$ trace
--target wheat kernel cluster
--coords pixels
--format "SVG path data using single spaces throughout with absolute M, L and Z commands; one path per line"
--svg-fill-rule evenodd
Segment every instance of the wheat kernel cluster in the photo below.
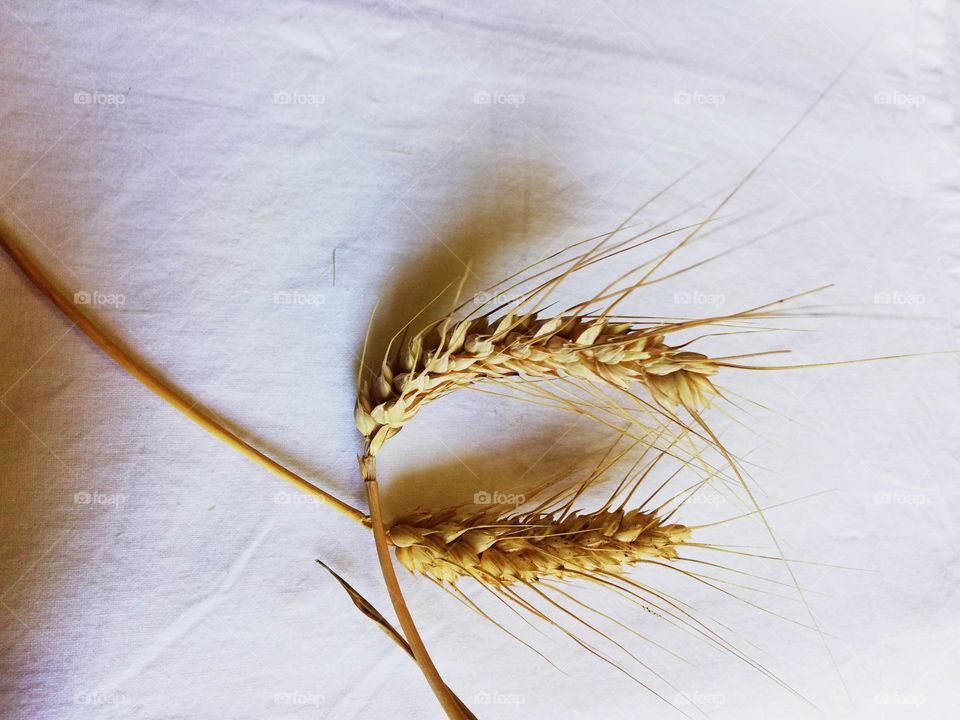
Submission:
M 529 516 L 503 516 L 501 507 L 479 510 L 475 507 L 460 507 L 437 513 L 422 512 L 403 518 L 388 531 L 398 559 L 410 572 L 429 576 L 441 582 L 455 584 L 459 579 L 471 577 L 492 586 L 535 582 L 545 578 L 582 578 L 587 575 L 604 574 L 621 575 L 624 567 L 652 559 L 675 560 L 678 556 L 677 548 L 689 538 L 692 529 L 680 524 L 664 524 L 656 514 L 638 510 L 604 510 L 588 514 L 556 512 Z
M 656 328 L 640 327 L 630 323 L 610 323 L 602 317 L 557 317 L 538 319 L 535 313 L 517 316 L 509 312 L 498 319 L 476 318 L 454 322 L 449 318 L 429 326 L 401 345 L 399 352 L 385 360 L 374 382 L 361 385 L 355 409 L 355 422 L 368 444 L 367 455 L 375 456 L 385 441 L 396 434 L 426 403 L 452 391 L 486 379 L 570 377 L 606 383 L 626 390 L 634 381 L 644 384 L 657 402 L 668 407 L 677 405 L 697 409 L 703 407 L 716 391 L 709 377 L 719 369 L 707 356 L 669 346 Z

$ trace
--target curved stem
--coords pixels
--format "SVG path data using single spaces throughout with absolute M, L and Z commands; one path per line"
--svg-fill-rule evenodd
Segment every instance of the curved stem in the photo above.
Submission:
M 364 454 L 360 459 L 360 468 L 367 492 L 372 527 L 382 574 L 392 603 L 405 637 L 417 663 L 450 720 L 467 720 L 470 716 L 465 713 L 465 707 L 453 693 L 440 676 L 419 634 L 402 594 L 393 565 L 381 512 L 379 490 L 376 475 L 376 458 Z
M 91 321 L 50 282 L 33 262 L 12 240 L 6 227 L 0 224 L 0 245 L 29 280 L 89 338 L 132 376 L 205 430 L 255 462 L 299 489 L 309 493 L 350 519 L 365 524 L 367 519 L 363 512 L 319 488 L 258 450 L 224 427 L 207 412 L 197 406 L 197 402 L 189 402 L 176 389 L 159 379 L 142 364 L 113 341 Z
M 0 246 L 35 287 L 44 295 L 95 344 L 138 381 L 205 430 L 242 454 L 299 489 L 309 493 L 350 519 L 372 528 L 374 534 L 383 577 L 402 628 L 415 658 L 449 718 L 453 720 L 468 720 L 473 717 L 471 713 L 441 679 L 419 635 L 405 602 L 394 571 L 382 519 L 374 459 L 366 456 L 360 461 L 369 500 L 371 516 L 319 488 L 258 450 L 226 428 L 209 413 L 186 399 L 177 389 L 158 378 L 144 365 L 106 335 L 53 285 L 34 262 L 16 245 L 4 224 L 0 222 Z

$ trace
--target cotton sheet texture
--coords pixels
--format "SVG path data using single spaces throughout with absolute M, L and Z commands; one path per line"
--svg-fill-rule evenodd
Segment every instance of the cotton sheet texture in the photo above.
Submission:
M 27 250 L 112 335 L 256 445 L 356 505 L 363 506 L 352 412 L 355 372 L 368 317 L 380 297 L 374 337 L 382 338 L 470 266 L 466 296 L 566 245 L 612 229 L 657 195 L 634 222 L 671 227 L 701 219 L 768 151 L 862 47 L 861 53 L 830 93 L 672 269 L 732 250 L 708 265 L 645 290 L 623 308 L 641 316 L 705 315 L 742 309 L 830 283 L 836 287 L 799 303 L 826 313 L 786 324 L 802 331 L 715 341 L 730 354 L 789 346 L 791 363 L 958 349 L 960 186 L 957 170 L 957 7 L 945 2 L 651 3 L 212 2 L 42 3 L 7 0 L 0 5 L 0 214 Z M 2 542 L 0 715 L 6 718 L 433 718 L 441 713 L 412 662 L 358 611 L 314 559 L 323 558 L 392 618 L 368 532 L 314 503 L 205 434 L 129 377 L 56 312 L 4 258 L 0 258 L 0 451 Z M 740 425 L 718 412 L 710 416 L 748 466 L 765 506 L 829 491 L 769 513 L 787 556 L 824 564 L 794 566 L 821 634 L 689 583 L 685 599 L 739 633 L 743 650 L 809 700 L 807 704 L 744 663 L 688 634 L 668 635 L 682 662 L 621 629 L 616 635 L 674 684 L 663 697 L 692 713 L 694 701 L 714 718 L 949 718 L 959 704 L 957 357 L 931 358 L 782 373 L 730 373 L 726 386 L 776 412 L 741 402 Z M 446 680 L 481 718 L 626 718 L 671 715 L 661 699 L 556 634 L 540 635 L 500 608 L 497 616 L 561 667 L 565 675 L 437 588 L 400 572 L 410 606 Z M 431 407 L 389 445 L 380 462 L 387 513 L 471 499 L 598 449 L 601 440 L 574 416 L 465 392 Z M 655 638 L 659 621 L 623 599 L 592 591 L 589 602 Z M 668 246 L 659 244 L 575 280 L 559 299 L 567 300 Z M 813 622 L 801 602 L 742 591 L 751 601 L 806 626 Z M 720 520 L 741 510 L 710 495 L 691 517 Z M 785 569 L 775 562 L 763 567 L 777 595 L 792 595 Z M 749 519 L 742 536 L 769 552 Z M 470 596 L 494 612 L 497 603 L 474 587 Z M 729 527 L 712 537 L 735 545 L 740 535 Z

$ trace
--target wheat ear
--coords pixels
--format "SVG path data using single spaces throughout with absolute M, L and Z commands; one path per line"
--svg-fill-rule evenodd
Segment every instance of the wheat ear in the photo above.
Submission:
M 579 588 L 591 585 L 640 606 L 647 613 L 741 660 L 799 698 L 806 700 L 780 678 L 754 660 L 717 629 L 705 624 L 694 607 L 653 588 L 644 570 L 663 568 L 679 573 L 739 601 L 748 602 L 731 591 L 739 587 L 765 592 L 701 572 L 706 567 L 737 572 L 727 566 L 686 556 L 683 549 L 723 550 L 693 535 L 711 527 L 756 514 L 749 512 L 716 522 L 692 526 L 673 518 L 712 477 L 708 476 L 656 503 L 654 498 L 690 464 L 684 463 L 653 491 L 640 495 L 642 487 L 667 454 L 646 443 L 634 442 L 623 450 L 611 446 L 584 480 L 573 482 L 570 474 L 545 478 L 521 508 L 508 504 L 418 510 L 395 521 L 388 533 L 398 561 L 411 573 L 426 578 L 554 666 L 542 652 L 509 630 L 463 590 L 467 581 L 477 582 L 486 594 L 524 619 L 544 623 L 681 712 L 671 700 L 608 653 L 624 654 L 674 691 L 679 691 L 642 656 L 584 618 L 584 612 L 601 617 L 648 644 L 682 660 L 674 651 L 576 596 Z M 588 491 L 608 479 L 614 467 L 625 460 L 630 466 L 601 506 L 588 510 L 583 507 Z M 640 457 L 631 461 L 628 454 L 640 447 Z M 771 583 L 771 578 L 742 573 Z M 798 621 L 780 618 L 809 629 Z
M 610 323 L 606 319 L 583 316 L 537 318 L 536 312 L 517 316 L 509 312 L 493 322 L 485 318 L 460 320 L 444 319 L 415 334 L 394 357 L 384 361 L 375 380 L 362 384 L 355 408 L 355 423 L 367 442 L 367 455 L 376 456 L 385 441 L 399 432 L 428 402 L 461 388 L 486 380 L 572 378 L 604 383 L 626 391 L 634 382 L 646 386 L 655 400 L 668 407 L 679 404 L 699 410 L 716 391 L 709 378 L 718 372 L 720 365 L 705 355 L 666 345 L 663 332 L 670 327 L 651 329 L 627 323 Z
M 677 549 L 690 537 L 691 529 L 679 523 L 665 523 L 653 513 L 647 513 L 638 509 L 582 513 L 504 514 L 507 508 L 483 508 L 461 507 L 440 511 L 425 511 L 399 519 L 390 529 L 389 536 L 399 562 L 412 572 L 453 584 L 464 578 L 474 578 L 496 587 L 540 581 L 545 578 L 578 579 L 588 572 L 623 572 L 626 568 L 651 559 L 675 560 L 678 556 Z

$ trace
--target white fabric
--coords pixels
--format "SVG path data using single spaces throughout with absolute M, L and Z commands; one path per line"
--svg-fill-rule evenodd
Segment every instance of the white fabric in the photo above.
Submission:
M 647 290 L 623 309 L 648 315 L 700 314 L 744 308 L 832 282 L 836 288 L 811 301 L 843 313 L 791 325 L 820 332 L 718 339 L 710 347 L 733 353 L 788 346 L 792 363 L 958 348 L 957 16 L 949 2 L 660 3 L 218 2 L 52 4 L 6 0 L 1 5 L 0 212 L 35 258 L 115 336 L 261 448 L 360 506 L 352 409 L 355 366 L 370 312 L 381 296 L 374 345 L 472 262 L 467 294 L 571 242 L 608 230 L 686 171 L 697 168 L 640 216 L 652 224 L 729 190 L 805 110 L 869 37 L 867 48 L 825 100 L 724 211 L 723 226 L 670 265 L 676 267 L 772 233 L 703 268 Z M 358 612 L 314 558 L 330 563 L 391 618 L 369 533 L 303 498 L 182 418 L 108 360 L 0 257 L 0 444 L 3 521 L 0 712 L 4 718 L 432 718 L 441 712 L 413 664 Z M 748 457 L 765 505 L 832 488 L 834 492 L 769 512 L 788 556 L 863 570 L 795 566 L 834 660 L 817 634 L 705 589 L 684 597 L 741 635 L 744 649 L 820 709 L 809 706 L 738 660 L 680 632 L 668 636 L 686 665 L 617 628 L 617 636 L 675 684 L 668 701 L 696 700 L 714 718 L 949 718 L 960 704 L 958 577 L 958 359 L 947 356 L 787 373 L 730 373 L 727 386 L 776 410 L 740 416 L 761 438 L 713 413 L 730 446 Z M 566 676 L 429 584 L 401 574 L 410 605 L 445 679 L 481 718 L 626 718 L 670 715 L 661 700 L 567 641 L 543 638 L 501 609 L 498 616 L 568 672 Z M 430 408 L 386 447 L 381 462 L 388 512 L 469 499 L 479 489 L 498 490 L 525 473 L 559 436 L 560 460 L 597 448 L 597 440 L 565 416 L 465 392 Z M 658 633 L 654 617 L 608 594 L 592 593 L 595 603 L 643 632 Z M 798 622 L 811 622 L 798 601 L 753 595 L 749 598 Z M 571 283 L 568 301 L 626 268 L 626 260 Z M 730 504 L 693 508 L 704 521 L 736 514 Z M 731 525 L 710 538 L 750 545 Z M 705 204 L 671 222 L 703 218 Z M 494 611 L 496 604 L 475 588 L 470 595 Z M 765 573 L 788 583 L 781 564 Z

